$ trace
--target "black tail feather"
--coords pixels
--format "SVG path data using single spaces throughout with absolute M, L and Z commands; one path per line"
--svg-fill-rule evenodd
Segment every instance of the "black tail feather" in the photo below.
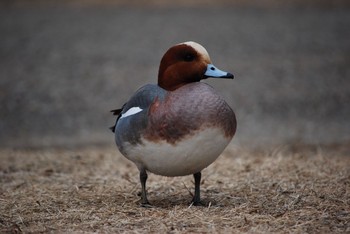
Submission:
M 113 113 L 113 115 L 120 115 L 121 111 L 122 113 L 123 108 L 119 108 L 121 109 L 116 109 L 109 111 Z
M 115 131 L 115 126 L 117 125 L 115 125 L 108 128 L 114 133 Z
M 119 119 L 121 116 L 121 111 L 122 113 L 124 106 L 127 104 L 125 103 L 120 109 L 116 109 L 109 111 L 113 113 L 113 115 L 117 116 L 117 118 L 116 122 L 117 123 Z M 115 128 L 116 124 L 115 124 L 115 125 L 109 128 L 112 132 L 115 132 Z

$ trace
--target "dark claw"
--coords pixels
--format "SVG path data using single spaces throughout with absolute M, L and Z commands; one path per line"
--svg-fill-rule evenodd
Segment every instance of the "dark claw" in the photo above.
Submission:
M 149 202 L 145 203 L 142 202 L 140 206 L 144 208 L 153 208 L 153 207 Z
M 201 201 L 193 201 L 192 200 L 191 205 L 196 206 L 206 206 L 206 204 Z

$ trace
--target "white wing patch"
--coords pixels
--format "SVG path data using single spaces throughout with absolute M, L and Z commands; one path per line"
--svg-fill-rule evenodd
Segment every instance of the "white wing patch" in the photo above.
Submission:
M 144 109 L 142 109 L 138 107 L 133 107 L 131 108 L 126 112 L 121 115 L 120 119 L 133 115 L 134 115 L 142 111 Z

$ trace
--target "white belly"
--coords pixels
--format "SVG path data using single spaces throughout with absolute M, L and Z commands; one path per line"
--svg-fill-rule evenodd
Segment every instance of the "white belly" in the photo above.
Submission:
M 220 129 L 214 128 L 210 128 L 200 132 L 193 136 L 186 138 L 182 141 L 178 142 L 174 145 L 170 144 L 165 141 L 155 143 L 142 139 L 143 144 L 133 145 L 126 146 L 127 151 L 125 156 L 136 164 L 139 168 L 143 166 L 146 170 L 159 175 L 170 176 L 181 176 L 193 174 L 201 171 L 215 161 L 229 143 L 231 139 L 225 137 Z

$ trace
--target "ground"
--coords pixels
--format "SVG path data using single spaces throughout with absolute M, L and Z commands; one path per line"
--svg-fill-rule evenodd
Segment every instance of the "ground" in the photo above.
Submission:
M 150 200 L 154 208 L 142 208 L 139 204 L 140 187 L 137 168 L 116 151 L 115 147 L 107 146 L 67 149 L 54 148 L 26 149 L 1 149 L 0 154 L 0 179 L 1 183 L 0 196 L 0 232 L 88 232 L 158 232 L 167 233 L 195 232 L 202 233 L 243 232 L 264 233 L 268 232 L 319 233 L 341 233 L 350 232 L 350 152 L 349 143 L 325 146 L 289 145 L 253 150 L 231 145 L 216 162 L 202 172 L 201 196 L 206 206 L 196 207 L 190 205 L 194 185 L 192 176 L 169 178 L 150 174 L 147 186 Z

